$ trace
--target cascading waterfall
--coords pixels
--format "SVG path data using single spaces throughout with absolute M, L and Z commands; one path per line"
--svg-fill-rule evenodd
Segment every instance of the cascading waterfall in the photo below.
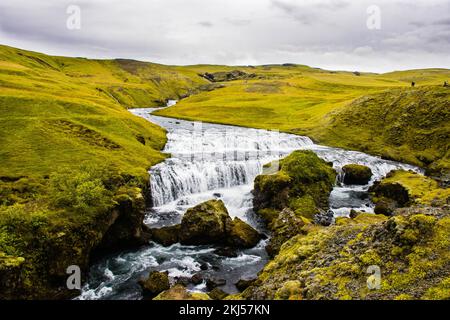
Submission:
M 400 169 L 422 171 L 416 167 L 382 159 L 358 152 L 316 145 L 309 138 L 271 131 L 192 122 L 149 115 L 155 109 L 147 108 L 130 110 L 135 114 L 161 126 L 167 130 L 168 141 L 164 149 L 171 157 L 150 169 L 151 178 L 150 182 L 153 205 L 148 211 L 145 222 L 151 227 L 157 227 L 178 223 L 187 209 L 201 202 L 215 198 L 223 200 L 231 216 L 237 216 L 261 230 L 261 226 L 253 216 L 251 191 L 253 187 L 254 178 L 261 173 L 265 164 L 281 158 L 298 149 L 309 149 L 325 160 L 331 162 L 338 173 L 337 184 L 330 195 L 330 206 L 335 217 L 348 215 L 351 209 L 373 212 L 373 206 L 367 196 L 367 190 L 372 183 L 384 176 L 391 170 Z M 212 246 L 184 246 L 177 244 L 166 248 L 153 243 L 137 251 L 123 252 L 114 256 L 105 258 L 91 267 L 89 279 L 78 299 L 136 299 L 143 298 L 137 280 L 151 270 L 168 271 L 172 282 L 177 278 L 187 278 L 200 271 L 202 266 L 208 269 L 207 274 L 226 279 L 227 284 L 222 288 L 231 293 L 237 291 L 233 284 L 242 277 L 254 277 L 261 270 L 268 260 L 265 250 L 265 242 L 263 241 L 254 248 L 240 251 L 236 258 L 226 258 L 216 255 Z M 374 175 L 367 186 L 347 186 L 341 184 L 343 177 L 342 166 L 353 163 L 365 165 L 371 168 Z M 189 286 L 190 290 L 204 290 L 205 283 L 195 286 Z M 175 101 L 170 101 L 167 105 L 173 105 Z

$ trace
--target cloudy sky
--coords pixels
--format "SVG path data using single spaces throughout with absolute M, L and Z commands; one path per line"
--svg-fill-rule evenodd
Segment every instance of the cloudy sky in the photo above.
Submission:
M 79 56 L 94 58 L 129 58 L 178 65 L 202 63 L 237 65 L 279 63 L 296 63 L 336 70 L 352 70 L 383 72 L 394 70 L 431 67 L 450 68 L 450 0 L 212 0 L 0 0 L 0 43 L 56 55 Z M 66 12 L 71 5 L 76 5 L 80 10 L 80 20 L 74 11 Z M 73 28 L 79 20 L 80 28 Z

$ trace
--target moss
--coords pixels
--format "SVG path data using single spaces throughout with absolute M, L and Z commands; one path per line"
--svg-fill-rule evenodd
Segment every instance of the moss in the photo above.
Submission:
M 243 248 L 252 248 L 258 243 L 261 238 L 260 234 L 254 229 L 246 223 L 236 217 L 233 221 L 231 229 L 227 237 L 228 237 L 227 242 L 232 246 Z
M 275 299 L 278 300 L 302 300 L 302 292 L 301 283 L 297 280 L 292 280 L 294 281 L 289 281 L 285 282 L 281 288 L 276 291 L 275 295 Z
M 412 295 L 405 294 L 401 294 L 397 296 L 393 299 L 396 300 L 415 300 L 414 297 L 410 296 Z
M 422 297 L 422 299 L 429 300 L 449 300 L 450 298 L 450 277 L 448 277 L 440 282 L 439 284 L 428 289 Z
M 271 299 L 286 291 L 282 288 L 286 282 L 296 281 L 300 284 L 302 299 L 375 299 L 416 298 L 420 297 L 438 299 L 446 296 L 450 269 L 450 254 L 448 250 L 450 243 L 450 212 L 446 209 L 440 209 L 429 207 L 416 207 L 397 211 L 395 216 L 389 218 L 372 214 L 359 215 L 354 219 L 341 219 L 346 222 L 330 227 L 311 227 L 306 234 L 297 235 L 283 244 L 278 255 L 263 269 L 256 282 L 242 293 L 241 297 L 249 299 Z M 372 265 L 380 266 L 381 272 L 381 290 L 368 290 L 366 283 L 368 277 L 367 268 Z M 288 294 L 283 294 L 283 298 L 287 298 Z
M 274 212 L 269 210 L 281 210 L 288 207 L 298 215 L 310 219 L 317 213 L 319 208 L 324 209 L 328 209 L 328 196 L 331 191 L 335 181 L 336 173 L 328 163 L 321 159 L 313 151 L 296 151 L 280 161 L 280 168 L 279 172 L 269 175 L 261 175 L 255 178 L 254 203 L 255 210 L 266 216 L 272 221 Z
M 170 288 L 169 278 L 167 273 L 160 272 L 156 271 L 152 271 L 149 275 L 147 279 L 140 281 L 140 283 L 144 291 L 144 293 L 147 293 L 153 296 L 154 296 Z
M 313 197 L 310 195 L 306 195 L 302 197 L 298 197 L 291 199 L 289 199 L 289 207 L 294 210 L 295 214 L 300 217 L 304 217 L 308 219 L 312 220 L 314 217 L 319 211 L 317 207 Z

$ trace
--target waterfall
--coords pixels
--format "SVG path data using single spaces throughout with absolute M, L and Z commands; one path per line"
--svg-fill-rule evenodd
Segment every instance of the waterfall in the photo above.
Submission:
M 171 158 L 153 167 L 150 172 L 150 183 L 153 203 L 154 207 L 159 207 L 186 196 L 214 190 L 252 184 L 256 176 L 262 172 L 263 165 L 287 155 L 292 151 L 313 145 L 312 141 L 306 137 L 294 136 L 274 131 L 260 130 L 227 126 L 216 127 L 206 124 L 195 124 L 187 125 L 178 121 L 175 125 L 167 120 L 165 126 L 168 130 L 168 140 L 164 152 L 172 154 Z

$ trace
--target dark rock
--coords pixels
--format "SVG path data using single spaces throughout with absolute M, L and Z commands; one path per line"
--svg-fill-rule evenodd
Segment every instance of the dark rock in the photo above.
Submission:
M 372 195 L 372 197 L 381 198 L 386 198 L 395 201 L 398 206 L 402 207 L 407 205 L 410 199 L 408 192 L 406 188 L 400 184 L 395 182 L 394 183 L 388 182 L 380 182 L 376 181 L 374 185 L 369 188 L 369 191 Z
M 314 221 L 318 224 L 324 226 L 329 226 L 333 223 L 334 219 L 334 215 L 332 211 L 330 210 L 326 211 L 320 210 L 320 212 L 314 216 Z
M 351 209 L 349 217 L 352 219 L 356 218 L 359 214 L 359 212 L 358 212 L 353 209 Z
M 243 291 L 252 285 L 256 280 L 257 279 L 240 279 L 235 285 L 238 290 L 242 292 Z
M 226 284 L 226 280 L 225 279 L 215 278 L 210 278 L 206 280 L 206 285 L 208 289 L 208 290 L 212 290 L 217 287 L 222 286 Z
M 352 164 L 351 164 L 344 166 L 342 169 L 344 173 L 344 184 L 349 185 L 364 185 L 368 184 L 373 174 L 370 168 L 367 167 L 362 165 Z
M 257 245 L 261 238 L 260 234 L 254 229 L 246 223 L 236 217 L 233 221 L 231 230 L 228 236 L 227 242 L 233 247 L 246 248 L 251 248 Z
M 237 257 L 238 255 L 238 254 L 235 248 L 227 247 L 221 247 L 214 250 L 214 253 L 220 256 L 229 257 Z
M 221 200 L 210 200 L 187 210 L 182 219 L 181 224 L 174 226 L 151 230 L 152 236 L 152 240 L 167 246 L 177 242 L 188 245 L 194 245 L 211 244 L 235 247 L 251 248 L 257 244 L 261 238 L 260 234 L 250 226 L 238 218 L 232 220 L 224 204 Z
M 245 72 L 238 70 L 234 70 L 230 72 L 220 72 L 210 73 L 206 72 L 206 73 L 199 75 L 201 76 L 208 80 L 212 82 L 219 82 L 230 81 L 247 79 L 251 79 L 256 77 L 256 74 L 249 74 Z
M 141 144 L 145 145 L 146 144 L 145 137 L 143 135 L 139 134 L 136 136 L 137 142 L 138 140 Z
M 144 294 L 147 294 L 151 296 L 155 296 L 164 291 L 169 289 L 170 285 L 169 281 L 168 274 L 167 272 L 162 272 L 154 271 L 149 274 L 149 275 L 147 279 L 141 279 L 139 282 L 144 292 Z
M 192 284 L 198 285 L 202 283 L 204 279 L 202 274 L 198 273 L 194 275 L 193 275 L 190 280 Z
M 209 267 L 207 263 L 203 263 L 200 265 L 200 269 L 203 271 L 205 271 L 209 269 Z
M 180 228 L 180 225 L 174 225 L 176 226 L 162 227 L 164 228 L 155 229 L 151 229 L 151 239 L 156 242 L 161 244 L 164 246 L 169 246 L 178 242 L 179 241 L 178 236 Z
M 391 216 L 398 207 L 398 203 L 394 200 L 387 198 L 383 198 L 379 200 L 378 200 L 374 209 L 375 214 L 382 214 L 387 216 Z

